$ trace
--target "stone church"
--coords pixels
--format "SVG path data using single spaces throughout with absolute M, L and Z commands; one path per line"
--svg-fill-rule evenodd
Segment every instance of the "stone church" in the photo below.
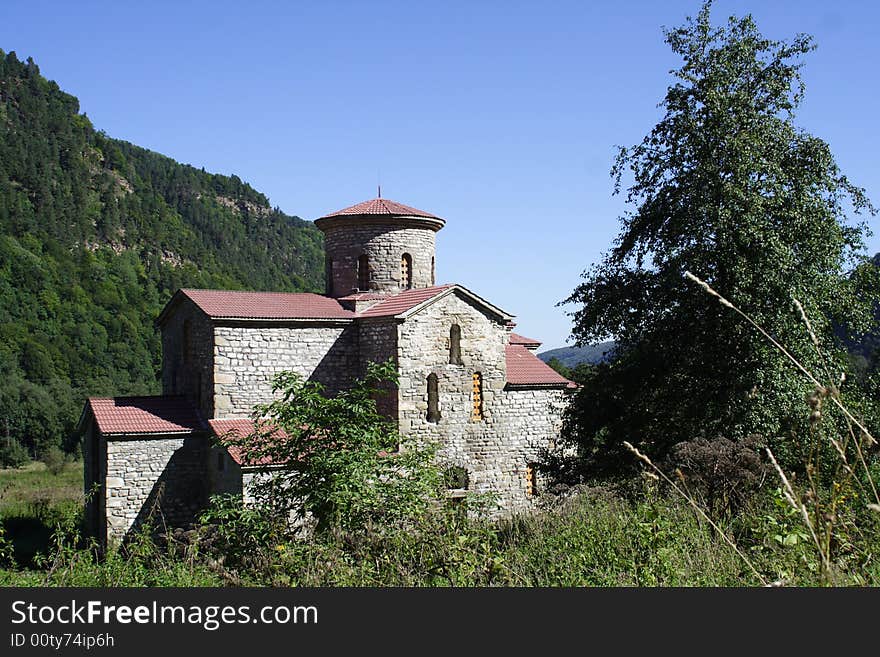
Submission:
M 555 446 L 561 426 L 561 414 L 573 384 L 540 361 L 534 353 L 540 344 L 513 332 L 513 316 L 460 284 L 435 284 L 435 236 L 446 222 L 437 216 L 381 197 L 324 216 L 314 222 L 325 235 L 326 294 L 223 291 L 182 289 L 173 295 L 155 321 L 162 337 L 162 396 L 88 399 L 78 426 L 83 440 L 88 525 L 102 543 L 117 541 L 152 517 L 171 526 L 190 523 L 212 493 L 235 492 L 247 496 L 248 483 L 261 472 L 260 466 L 248 465 L 237 450 L 218 447 L 216 437 L 231 432 L 249 434 L 253 405 L 271 400 L 271 381 L 277 372 L 291 370 L 325 385 L 331 395 L 365 372 L 366 363 L 394 359 L 400 372 L 398 388 L 383 400 L 382 411 L 397 421 L 401 435 L 439 441 L 442 463 L 459 474 L 455 496 L 474 491 L 496 493 L 503 513 L 529 507 L 539 486 L 534 465 L 543 450 Z

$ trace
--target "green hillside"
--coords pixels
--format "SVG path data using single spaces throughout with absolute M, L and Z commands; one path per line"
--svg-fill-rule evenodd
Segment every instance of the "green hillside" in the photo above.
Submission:
M 312 224 L 272 208 L 267 198 L 236 177 L 211 174 L 99 132 L 79 110 L 79 101 L 42 76 L 36 64 L 0 50 L 0 435 L 18 439 L 33 452 L 68 439 L 86 395 L 157 393 L 161 343 L 152 321 L 173 291 L 180 287 L 313 291 L 321 287 L 323 263 L 321 235 Z
M 582 363 L 597 364 L 611 360 L 615 344 L 613 340 L 580 347 L 573 346 L 553 349 L 537 354 L 539 358 L 546 363 L 555 358 L 563 365 L 569 368 L 574 368 Z

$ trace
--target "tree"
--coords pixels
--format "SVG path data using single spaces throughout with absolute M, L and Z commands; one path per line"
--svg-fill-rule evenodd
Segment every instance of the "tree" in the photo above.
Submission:
M 304 380 L 293 372 L 282 372 L 274 379 L 274 391 L 280 394 L 276 401 L 255 408 L 256 429 L 253 435 L 224 437 L 224 444 L 238 446 L 251 462 L 289 466 L 273 470 L 254 484 L 253 491 L 257 507 L 269 509 L 276 518 L 294 514 L 302 518 L 310 514 L 316 521 L 318 529 L 337 527 L 354 530 L 370 526 L 387 526 L 423 515 L 442 492 L 443 474 L 434 459 L 436 446 L 406 441 L 397 431 L 396 424 L 378 413 L 376 399 L 387 393 L 388 383 L 397 383 L 397 370 L 392 362 L 380 364 L 369 363 L 365 377 L 355 381 L 352 387 L 330 398 L 321 383 Z
M 587 455 L 613 465 L 623 439 L 663 455 L 674 443 L 698 437 L 763 435 L 769 442 L 795 448 L 788 439 L 804 417 L 806 387 L 782 357 L 751 328 L 683 277 L 688 269 L 747 312 L 810 366 L 817 365 L 818 355 L 792 303 L 795 298 L 803 304 L 825 353 L 839 353 L 834 325 L 856 332 L 867 330 L 880 285 L 864 254 L 865 223 L 851 223 L 849 216 L 875 212 L 864 192 L 841 174 L 827 143 L 795 127 L 792 114 L 804 97 L 800 59 L 814 48 L 811 36 L 799 35 L 787 42 L 763 38 L 751 16 L 732 17 L 721 28 L 710 24 L 710 2 L 706 2 L 697 16 L 665 32 L 665 42 L 684 60 L 660 105 L 666 110 L 662 119 L 640 143 L 620 150 L 612 172 L 619 193 L 622 174 L 632 175 L 626 198 L 629 207 L 615 243 L 564 303 L 576 303 L 574 334 L 580 346 L 612 336 L 618 341 L 615 361 L 600 365 L 578 395 L 566 424 Z

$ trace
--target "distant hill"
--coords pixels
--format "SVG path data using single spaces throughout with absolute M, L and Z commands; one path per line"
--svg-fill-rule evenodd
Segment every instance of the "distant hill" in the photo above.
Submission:
M 0 50 L 0 431 L 36 450 L 58 443 L 72 431 L 86 395 L 159 393 L 160 341 L 152 320 L 178 287 L 302 291 L 319 291 L 323 286 L 323 238 L 313 224 L 271 207 L 267 198 L 237 177 L 209 173 L 99 132 L 79 110 L 79 101 L 42 76 L 36 64 Z
M 580 347 L 565 347 L 549 350 L 538 354 L 539 358 L 546 363 L 553 358 L 557 359 L 564 365 L 569 368 L 574 368 L 579 364 L 585 362 L 592 364 L 597 364 L 608 360 L 615 345 L 614 341 L 608 341 L 596 344 Z

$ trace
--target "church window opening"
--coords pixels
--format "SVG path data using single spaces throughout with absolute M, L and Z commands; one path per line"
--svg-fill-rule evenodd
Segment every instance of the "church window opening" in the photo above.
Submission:
M 412 258 L 410 254 L 404 253 L 401 259 L 401 286 L 405 289 L 412 289 Z
M 471 419 L 475 421 L 481 421 L 483 418 L 483 385 L 481 373 L 475 372 L 472 376 L 472 410 Z
M 431 373 L 427 378 L 427 394 L 428 398 L 427 421 L 433 423 L 437 423 L 441 418 L 439 407 L 439 384 L 437 374 Z
M 533 463 L 529 463 L 526 468 L 526 493 L 527 497 L 531 498 L 537 494 L 537 466 Z
M 470 482 L 468 470 L 461 466 L 453 466 L 446 469 L 444 473 L 444 480 L 449 500 L 452 505 L 458 505 L 462 503 L 466 497 Z
M 461 329 L 458 324 L 454 324 L 450 327 L 449 346 L 449 364 L 458 365 L 462 365 L 461 354 Z
M 358 281 L 358 289 L 364 291 L 369 289 L 370 280 L 369 263 L 369 256 L 363 253 L 358 259 L 357 277 Z

